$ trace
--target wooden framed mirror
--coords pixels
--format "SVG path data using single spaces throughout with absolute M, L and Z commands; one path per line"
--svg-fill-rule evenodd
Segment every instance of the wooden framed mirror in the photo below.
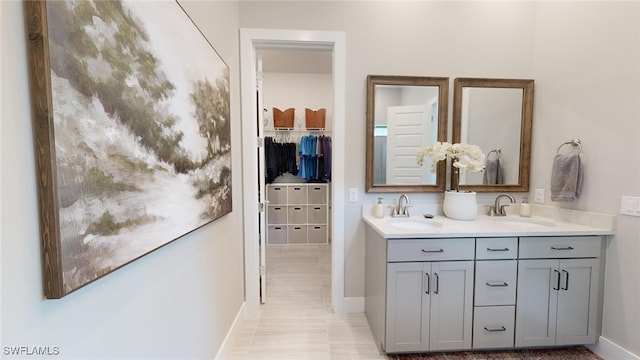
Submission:
M 448 99 L 448 77 L 391 76 L 369 75 L 367 79 L 366 172 L 366 191 L 379 193 L 390 192 L 443 192 L 445 188 L 445 178 L 446 166 L 444 162 L 440 163 L 435 173 L 430 171 L 430 163 L 426 163 L 422 166 L 418 165 L 416 159 L 417 150 L 422 146 L 431 145 L 438 141 L 446 141 L 447 133 Z
M 529 192 L 529 184 L 534 80 L 520 79 L 456 78 L 454 82 L 453 143 L 466 143 L 478 145 L 484 152 L 487 159 L 485 171 L 477 173 L 466 172 L 460 175 L 460 189 L 479 192 Z

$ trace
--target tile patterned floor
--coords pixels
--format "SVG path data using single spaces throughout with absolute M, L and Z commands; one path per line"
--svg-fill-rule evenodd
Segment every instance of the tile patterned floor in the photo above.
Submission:
M 583 347 L 558 350 L 523 351 L 442 353 L 414 355 L 410 354 L 385 356 L 378 353 L 364 314 L 335 315 L 331 309 L 331 247 L 326 246 L 284 246 L 267 248 L 267 303 L 263 305 L 258 320 L 244 320 L 229 356 L 228 360 L 268 360 L 272 359 L 285 360 L 289 359 L 304 360 L 382 359 L 405 360 L 435 359 L 439 360 L 460 359 L 518 359 L 555 360 L 600 359 Z

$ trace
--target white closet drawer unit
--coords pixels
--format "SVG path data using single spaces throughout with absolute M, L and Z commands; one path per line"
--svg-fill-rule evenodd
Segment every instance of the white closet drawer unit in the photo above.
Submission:
M 500 305 L 514 305 L 516 300 L 517 264 L 517 260 L 499 260 L 495 261 L 476 261 L 475 306 Z
M 279 231 L 270 228 L 267 232 L 267 241 L 268 245 L 295 244 L 327 244 L 330 231 L 328 211 L 329 206 L 327 202 L 328 184 L 302 183 L 280 183 L 267 185 L 267 203 L 266 218 L 268 226 L 280 226 Z M 322 226 L 316 230 L 315 226 Z M 286 235 L 278 235 L 282 232 Z
M 287 186 L 275 186 L 271 185 L 267 187 L 267 199 L 271 205 L 281 204 L 287 204 Z
M 492 348 L 506 348 L 514 346 L 515 306 L 493 306 L 489 307 L 475 307 L 473 326 L 474 328 L 473 345 L 473 349 Z
M 518 252 L 518 241 L 516 237 L 509 237 L 505 238 L 478 238 L 476 241 L 476 259 L 481 260 L 508 259 L 516 259 Z
M 308 185 L 308 204 L 327 204 L 327 185 Z
M 327 242 L 327 229 L 326 225 L 308 225 L 308 244 L 323 244 Z
M 268 234 L 267 232 L 269 244 L 279 245 L 282 244 L 287 244 L 287 230 L 288 230 L 286 225 L 269 225 L 268 228 Z
M 519 258 L 587 258 L 591 257 L 596 258 L 600 256 L 601 246 L 601 236 L 564 236 L 562 237 L 520 237 Z
M 288 208 L 288 224 L 307 224 L 307 205 L 289 205 Z
M 448 239 L 396 239 L 388 241 L 387 261 L 391 262 L 398 261 L 435 261 L 458 260 L 474 260 L 475 238 L 450 238 Z
M 308 205 L 308 224 L 327 224 L 327 209 L 326 205 Z
M 283 206 L 279 205 L 275 206 L 269 205 L 267 211 L 267 220 L 269 224 L 287 224 L 287 206 Z
M 307 184 L 301 185 L 288 185 L 288 204 L 308 204 Z
M 288 225 L 288 244 L 307 244 L 307 225 Z

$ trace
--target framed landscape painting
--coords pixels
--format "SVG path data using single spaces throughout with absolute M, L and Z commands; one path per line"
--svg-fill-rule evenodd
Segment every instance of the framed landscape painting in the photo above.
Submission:
M 232 208 L 229 79 L 229 68 L 177 2 L 113 1 L 25 1 L 30 45 L 31 90 L 38 183 L 44 290 L 45 298 L 59 298 L 230 212 Z

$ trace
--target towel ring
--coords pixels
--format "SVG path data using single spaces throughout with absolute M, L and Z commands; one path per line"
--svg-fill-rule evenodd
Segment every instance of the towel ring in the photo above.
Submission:
M 576 146 L 579 148 L 580 154 L 582 151 L 581 140 L 577 138 L 575 138 L 570 141 L 565 142 L 559 146 L 556 152 L 556 154 L 559 154 L 560 149 L 565 145 L 571 145 Z
M 500 158 L 501 152 L 501 148 L 497 148 L 488 152 L 486 158 L 487 156 L 487 160 L 491 154 L 494 153 L 498 156 L 495 158 Z

